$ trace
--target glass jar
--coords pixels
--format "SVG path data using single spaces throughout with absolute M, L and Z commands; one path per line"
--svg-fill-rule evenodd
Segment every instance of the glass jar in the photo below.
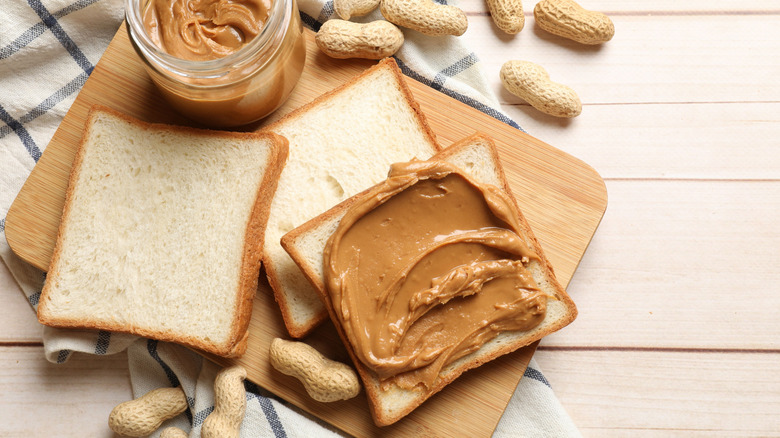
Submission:
M 300 77 L 306 58 L 305 39 L 296 0 L 273 0 L 266 23 L 259 34 L 238 50 L 222 58 L 194 61 L 174 57 L 155 45 L 144 27 L 143 8 L 147 0 L 125 0 L 127 29 L 133 46 L 143 61 L 149 75 L 167 101 L 180 113 L 190 119 L 207 126 L 220 128 L 241 126 L 259 120 L 274 111 L 285 101 Z

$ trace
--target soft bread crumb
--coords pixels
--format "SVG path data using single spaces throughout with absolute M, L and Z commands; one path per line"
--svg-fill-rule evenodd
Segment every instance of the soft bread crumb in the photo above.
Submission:
M 229 356 L 240 339 L 239 318 L 248 318 L 244 296 L 255 293 L 249 276 L 259 273 L 259 247 L 247 245 L 247 237 L 260 238 L 267 211 L 255 208 L 268 204 L 273 184 L 287 153 L 283 138 L 267 135 L 208 132 L 143 123 L 106 109 L 92 110 L 71 182 L 54 260 L 39 305 L 39 319 L 50 325 L 98 328 L 178 341 Z M 254 247 L 252 255 L 245 251 Z

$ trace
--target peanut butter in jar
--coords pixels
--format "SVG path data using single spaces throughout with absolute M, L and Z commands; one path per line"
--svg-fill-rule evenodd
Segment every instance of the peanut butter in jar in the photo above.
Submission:
M 167 101 L 181 114 L 203 125 L 220 128 L 241 126 L 258 120 L 270 114 L 284 102 L 297 82 L 305 63 L 306 50 L 303 29 L 295 0 L 126 0 L 126 16 L 129 35 L 151 78 Z

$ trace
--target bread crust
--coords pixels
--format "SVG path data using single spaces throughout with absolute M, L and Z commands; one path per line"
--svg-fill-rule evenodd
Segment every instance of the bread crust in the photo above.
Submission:
M 317 313 L 314 317 L 309 320 L 308 324 L 296 324 L 286 295 L 282 292 L 284 288 L 279 278 L 279 276 L 272 260 L 270 257 L 263 257 L 263 265 L 266 272 L 266 277 L 273 293 L 273 297 L 279 307 L 286 330 L 293 338 L 301 338 L 306 336 L 320 324 L 325 321 L 328 317 L 327 309 Z
M 47 278 L 41 293 L 36 316 L 41 324 L 55 327 L 113 331 L 182 344 L 192 348 L 229 358 L 238 357 L 246 352 L 249 322 L 251 318 L 252 304 L 257 290 L 268 212 L 277 183 L 288 154 L 288 144 L 285 138 L 272 133 L 246 133 L 219 131 L 180 126 L 144 122 L 105 106 L 95 105 L 90 109 L 82 136 L 71 168 L 60 225 Z M 246 228 L 239 280 L 239 286 L 236 292 L 236 315 L 232 323 L 228 343 L 207 343 L 195 337 L 172 331 L 147 330 L 141 327 L 129 327 L 117 324 L 108 324 L 78 319 L 58 318 L 47 313 L 48 298 L 53 281 L 59 274 L 61 247 L 67 231 L 72 202 L 78 183 L 86 148 L 86 141 L 92 129 L 94 118 L 102 112 L 146 130 L 163 128 L 172 132 L 220 137 L 225 139 L 254 137 L 270 140 L 270 151 L 266 167 Z
M 341 92 L 360 82 L 366 77 L 381 69 L 386 69 L 392 73 L 404 98 L 409 107 L 415 114 L 420 128 L 437 152 L 442 150 L 424 115 L 406 83 L 402 72 L 393 58 L 385 58 L 340 86 L 326 93 L 275 122 L 263 128 L 261 132 L 272 132 L 278 127 L 293 122 L 311 109 L 336 96 Z M 279 275 L 272 258 L 266 256 L 263 260 L 267 278 L 273 292 L 274 298 L 280 308 L 285 326 L 289 334 L 295 338 L 301 338 L 307 335 L 317 326 L 328 318 L 327 310 L 323 310 L 305 324 L 297 324 L 294 320 L 282 283 L 279 279 Z
M 381 408 L 382 391 L 377 376 L 358 359 L 352 346 L 349 342 L 331 303 L 323 278 L 307 262 L 303 254 L 296 245 L 297 240 L 311 230 L 341 218 L 348 209 L 360 199 L 369 189 L 344 201 L 328 211 L 286 234 L 282 239 L 282 245 L 301 268 L 305 275 L 322 299 L 364 385 L 372 418 L 377 426 L 386 426 L 392 424 L 409 414 L 430 397 L 443 389 L 463 373 L 534 342 L 572 322 L 577 316 L 576 306 L 555 277 L 552 267 L 518 206 L 516 199 L 512 194 L 492 139 L 482 133 L 477 133 L 444 149 L 431 159 L 444 160 L 459 152 L 461 148 L 477 141 L 486 142 L 491 157 L 496 164 L 496 172 L 501 182 L 501 188 L 512 198 L 514 207 L 518 215 L 522 236 L 531 249 L 539 256 L 541 268 L 551 287 L 550 291 L 568 310 L 563 317 L 546 326 L 541 331 L 538 327 L 527 332 L 503 332 L 502 340 L 508 338 L 513 341 L 499 343 L 491 341 L 475 352 L 462 358 L 445 368 L 431 387 L 426 391 L 420 390 L 413 400 L 407 403 L 405 407 L 391 415 L 386 414 Z M 513 333 L 517 339 L 512 340 Z

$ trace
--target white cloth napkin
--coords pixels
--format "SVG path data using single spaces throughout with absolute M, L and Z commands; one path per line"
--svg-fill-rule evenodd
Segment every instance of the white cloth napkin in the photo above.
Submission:
M 46 274 L 25 263 L 11 252 L 4 235 L 5 218 L 10 205 L 123 19 L 123 2 L 119 0 L 5 0 L 0 12 L 0 146 L 0 255 L 35 309 Z M 133 394 L 136 398 L 155 388 L 182 385 L 190 405 L 186 413 L 167 422 L 164 426 L 173 425 L 192 432 L 190 437 L 200 437 L 200 425 L 213 408 L 213 381 L 219 367 L 181 346 L 117 333 L 52 329 L 47 327 L 43 330 L 45 355 L 50 362 L 63 363 L 75 352 L 105 355 L 127 350 Z M 517 125 L 502 113 L 495 97 L 486 85 L 477 56 L 466 48 L 463 37 L 429 37 L 405 29 L 406 43 L 395 57 L 404 73 L 442 92 L 519 129 Z M 495 432 L 495 436 L 559 437 L 581 436 L 556 398 L 536 363 L 532 360 Z M 242 426 L 242 436 L 304 437 L 338 435 L 338 431 L 286 404 L 256 385 L 247 382 L 247 413 Z M 315 30 L 325 21 L 334 16 L 332 0 L 298 0 L 305 25 Z M 357 20 L 366 21 L 381 18 L 376 10 L 369 16 Z

